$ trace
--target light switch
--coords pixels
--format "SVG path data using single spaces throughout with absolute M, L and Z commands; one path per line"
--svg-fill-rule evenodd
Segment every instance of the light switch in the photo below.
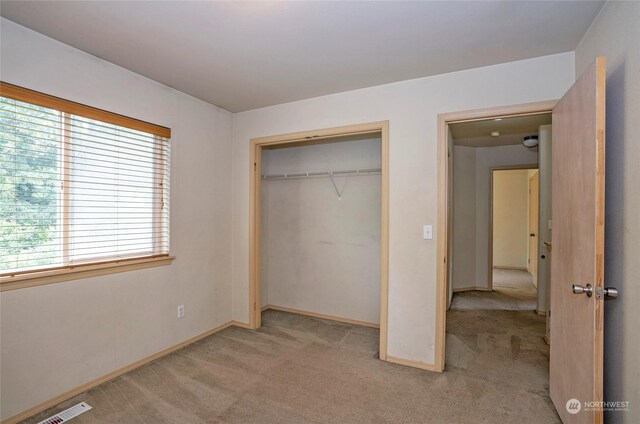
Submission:
M 424 225 L 423 228 L 423 239 L 427 240 L 431 240 L 433 237 L 432 229 L 432 225 Z
M 548 230 L 552 230 L 552 220 L 548 220 Z

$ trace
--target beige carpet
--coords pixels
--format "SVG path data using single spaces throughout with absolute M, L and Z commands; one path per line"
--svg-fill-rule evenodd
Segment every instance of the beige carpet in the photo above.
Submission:
M 451 309 L 460 310 L 534 310 L 537 308 L 537 293 L 536 288 L 532 283 L 532 276 L 529 272 L 522 270 L 498 269 L 494 268 L 493 273 L 493 292 L 481 291 L 472 291 L 455 293 L 451 303 Z
M 377 359 L 378 330 L 268 310 L 263 317 L 263 327 L 257 331 L 229 328 L 69 400 L 26 421 L 36 423 L 52 414 L 84 400 L 95 408 L 75 419 L 74 423 L 424 423 L 553 423 L 559 421 L 547 394 L 548 349 L 542 340 L 544 320 L 530 312 L 492 311 L 450 311 L 448 315 L 447 372 L 435 373 L 383 362 Z

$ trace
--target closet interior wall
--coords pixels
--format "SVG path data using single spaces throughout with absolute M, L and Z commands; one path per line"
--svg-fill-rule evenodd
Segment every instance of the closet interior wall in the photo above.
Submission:
M 261 184 L 261 307 L 270 305 L 376 324 L 380 322 L 380 230 L 381 178 L 379 172 L 369 172 L 364 175 L 334 176 L 333 180 L 327 176 L 295 178 L 263 178 Z M 381 139 L 369 135 L 356 138 L 335 139 L 328 143 L 267 149 L 262 149 L 262 174 L 268 176 L 314 172 L 379 169 L 381 165 Z

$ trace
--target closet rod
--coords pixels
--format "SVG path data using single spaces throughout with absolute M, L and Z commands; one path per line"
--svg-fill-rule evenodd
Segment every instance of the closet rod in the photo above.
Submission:
M 262 175 L 262 180 L 281 180 L 290 179 L 313 178 L 322 177 L 345 176 L 360 176 L 381 174 L 381 168 L 367 168 L 365 169 L 357 169 L 333 171 L 312 172 L 298 173 L 291 173 L 267 175 Z

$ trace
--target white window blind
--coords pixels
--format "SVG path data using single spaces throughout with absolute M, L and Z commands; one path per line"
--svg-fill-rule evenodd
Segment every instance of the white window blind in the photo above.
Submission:
M 169 254 L 169 190 L 170 144 L 168 138 L 152 133 L 67 112 L 66 107 L 52 108 L 7 97 L 0 96 L 0 274 L 18 273 L 88 263 L 165 255 Z

